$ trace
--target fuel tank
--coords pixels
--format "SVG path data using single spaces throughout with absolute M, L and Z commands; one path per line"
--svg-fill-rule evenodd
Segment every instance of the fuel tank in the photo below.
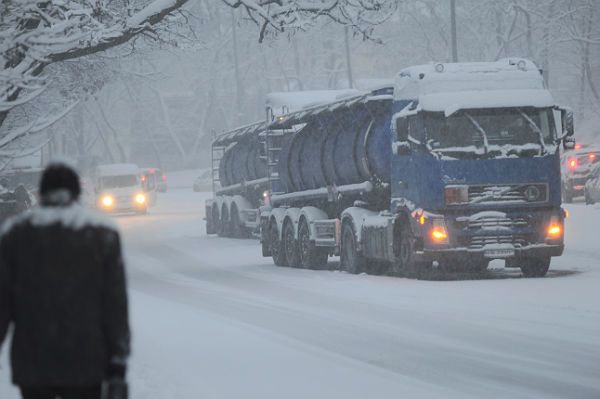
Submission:
M 283 143 L 278 165 L 279 175 L 286 192 L 294 192 L 333 186 L 339 186 L 360 183 L 367 181 L 389 182 L 390 174 L 391 141 L 390 130 L 391 110 L 387 108 L 383 111 L 374 112 L 366 107 L 351 107 L 321 114 L 311 119 L 298 132 L 286 136 Z
M 267 177 L 267 167 L 265 159 L 261 157 L 261 148 L 262 144 L 256 140 L 247 140 L 235 143 L 229 146 L 225 151 L 219 165 L 219 177 L 222 187 L 226 187 L 245 182 Z

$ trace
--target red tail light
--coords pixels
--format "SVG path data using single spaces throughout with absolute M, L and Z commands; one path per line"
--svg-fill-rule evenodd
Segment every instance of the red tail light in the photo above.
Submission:
M 596 158 L 596 154 L 589 154 L 589 156 L 588 156 L 590 161 L 592 161 Z

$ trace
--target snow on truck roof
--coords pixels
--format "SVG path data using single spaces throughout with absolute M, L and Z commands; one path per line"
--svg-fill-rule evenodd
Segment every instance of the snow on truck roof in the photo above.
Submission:
M 280 115 L 298 111 L 305 108 L 313 106 L 336 101 L 345 98 L 365 94 L 366 92 L 353 89 L 348 89 L 344 90 L 313 90 L 285 92 L 275 92 L 267 94 L 266 103 L 267 108 L 271 108 L 275 115 Z
M 109 164 L 107 165 L 99 165 L 97 168 L 97 175 L 102 176 L 113 176 L 134 175 L 138 175 L 140 171 L 139 167 L 134 164 Z
M 534 63 L 524 59 L 503 59 L 495 62 L 443 63 L 422 65 L 404 69 L 397 76 L 395 84 L 394 95 L 395 100 L 418 100 L 420 109 L 430 111 L 444 111 L 448 114 L 460 109 L 527 106 L 540 107 L 548 107 L 554 105 L 554 101 L 548 90 L 545 88 L 542 75 Z
M 219 134 L 213 141 L 213 145 L 227 146 L 232 143 L 248 137 L 257 135 L 269 128 L 287 128 L 296 123 L 303 117 L 321 112 L 325 110 L 333 110 L 339 107 L 361 101 L 366 102 L 370 100 L 391 100 L 391 94 L 387 94 L 391 89 L 391 85 L 387 84 L 384 88 L 373 91 L 364 91 L 352 89 L 344 90 L 328 90 L 285 92 L 274 92 L 267 95 L 267 107 L 272 107 L 274 120 L 269 122 L 261 121 L 233 129 Z M 381 81 L 377 86 L 382 86 Z

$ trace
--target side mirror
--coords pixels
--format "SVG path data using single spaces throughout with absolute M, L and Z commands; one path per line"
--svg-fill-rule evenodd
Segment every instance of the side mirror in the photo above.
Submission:
M 575 144 L 576 144 L 575 140 L 572 136 L 568 136 L 564 138 L 563 143 L 563 148 L 566 150 L 572 150 L 575 148 Z

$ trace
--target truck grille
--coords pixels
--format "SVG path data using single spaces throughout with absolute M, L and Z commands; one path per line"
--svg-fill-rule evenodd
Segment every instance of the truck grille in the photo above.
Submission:
M 480 249 L 487 245 L 494 244 L 511 244 L 516 247 L 523 247 L 528 245 L 535 240 L 534 234 L 531 232 L 531 228 L 535 228 L 527 217 L 519 216 L 510 217 L 504 213 L 498 212 L 483 212 L 471 216 L 459 217 L 456 219 L 457 227 L 461 228 L 466 233 L 460 240 L 461 244 L 466 246 L 471 249 Z
M 545 202 L 548 198 L 548 188 L 546 184 L 513 184 L 509 185 L 485 185 L 469 186 L 468 191 L 468 200 L 470 204 L 503 203 L 528 203 Z
M 507 217 L 483 217 L 468 221 L 468 229 L 495 229 L 499 227 L 502 228 L 518 228 L 525 227 L 529 224 L 525 219 L 520 217 L 512 219 Z
M 487 245 L 496 244 L 511 244 L 516 247 L 524 247 L 528 245 L 530 241 L 528 240 L 526 235 L 501 235 L 497 236 L 472 236 L 471 241 L 469 247 L 471 249 L 478 249 L 482 248 Z

